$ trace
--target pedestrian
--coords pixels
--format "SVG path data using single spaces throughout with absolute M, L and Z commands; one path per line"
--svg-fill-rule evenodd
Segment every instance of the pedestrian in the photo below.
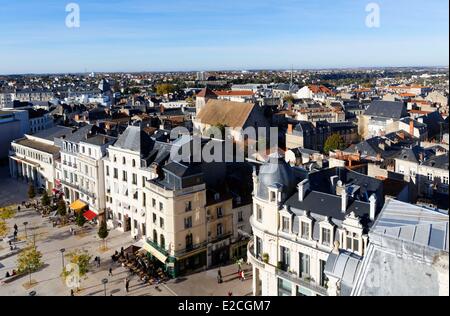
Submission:
M 112 271 L 112 267 L 110 267 L 109 270 L 109 276 L 112 277 L 113 275 Z
M 127 294 L 129 291 L 129 284 L 130 282 L 128 278 L 126 278 L 125 281 L 125 287 Z
M 97 264 L 98 269 L 100 266 L 100 257 L 98 257 Z
M 70 296 L 74 296 L 74 291 L 75 290 L 71 289 L 70 294 Z
M 231 297 L 233 295 L 231 291 L 230 291 L 227 293 L 229 294 L 227 295 Z
M 17 208 L 18 212 L 20 212 L 21 208 L 19 204 Z
M 14 230 L 17 231 L 18 231 L 18 227 L 17 224 L 14 224 Z
M 245 281 L 245 272 L 243 271 L 241 271 L 241 281 Z
M 217 279 L 219 284 L 221 284 L 223 282 L 222 278 L 222 274 L 220 268 L 218 271 Z
M 18 240 L 17 239 L 17 233 L 18 235 L 17 231 L 14 231 L 14 241 Z

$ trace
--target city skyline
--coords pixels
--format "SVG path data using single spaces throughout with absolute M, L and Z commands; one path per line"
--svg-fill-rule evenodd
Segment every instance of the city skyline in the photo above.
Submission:
M 0 50 L 0 58 L 11 61 L 0 63 L 0 74 L 111 72 L 148 72 L 169 71 L 277 69 L 320 69 L 407 67 L 448 67 L 448 1 L 428 1 L 425 15 L 422 1 L 375 1 L 380 9 L 380 27 L 369 28 L 366 24 L 367 13 L 366 8 L 370 1 L 343 1 L 328 3 L 322 0 L 313 2 L 291 0 L 275 1 L 228 1 L 224 3 L 211 3 L 205 0 L 193 1 L 174 0 L 163 3 L 150 3 L 138 0 L 128 1 L 75 1 L 80 8 L 80 28 L 69 28 L 65 25 L 67 1 L 44 0 L 37 4 L 30 1 L 2 3 L 0 22 L 3 46 L 10 49 Z M 19 23 L 16 15 L 19 11 L 22 16 Z

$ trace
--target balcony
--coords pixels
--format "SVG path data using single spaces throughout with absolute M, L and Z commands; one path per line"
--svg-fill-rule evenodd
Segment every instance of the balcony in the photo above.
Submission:
M 71 183 L 65 180 L 61 180 L 61 183 L 66 186 L 73 188 L 78 191 L 92 198 L 92 199 L 96 199 L 96 197 L 95 193 L 92 192 L 76 184 Z
M 322 296 L 328 296 L 328 293 L 326 288 L 321 286 L 313 281 L 312 279 L 308 278 L 301 278 L 295 273 L 287 272 L 277 269 L 276 271 L 276 275 L 291 282 L 301 286 L 310 290 Z
M 263 262 L 262 259 L 263 258 L 258 258 L 255 253 L 254 245 L 254 241 L 252 240 L 250 240 L 248 244 L 247 253 L 247 257 L 252 266 L 253 266 L 260 269 L 264 269 L 269 265 Z

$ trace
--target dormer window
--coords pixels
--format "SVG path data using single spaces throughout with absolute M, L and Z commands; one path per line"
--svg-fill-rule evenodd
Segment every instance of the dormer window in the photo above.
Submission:
M 290 221 L 288 217 L 283 216 L 282 219 L 282 231 L 286 233 L 289 233 L 290 231 Z
M 331 230 L 326 228 L 322 228 L 321 231 L 322 244 L 329 247 L 330 245 L 331 247 Z
M 274 203 L 275 201 L 276 203 L 276 192 L 274 191 L 270 191 L 270 202 Z
M 301 237 L 304 239 L 310 239 L 310 224 L 306 222 L 301 222 Z
M 360 241 L 360 237 L 359 234 L 352 232 L 348 232 L 347 230 L 346 237 L 346 246 L 347 250 L 355 252 L 359 252 Z

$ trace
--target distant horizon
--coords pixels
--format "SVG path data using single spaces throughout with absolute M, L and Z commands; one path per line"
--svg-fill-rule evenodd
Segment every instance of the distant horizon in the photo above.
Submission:
M 0 74 L 35 74 L 109 72 L 184 72 L 196 69 L 224 70 L 259 69 L 283 69 L 292 65 L 298 69 L 376 68 L 446 65 L 449 59 L 449 4 L 447 0 L 334 0 L 233 0 L 221 1 L 199 0 L 76 0 L 70 1 L 48 0 L 3 1 L 0 13 L 0 32 L 3 48 L 0 52 Z
M 241 68 L 231 69 L 222 69 L 218 68 L 214 69 L 192 69 L 182 70 L 184 69 L 176 70 L 177 69 L 169 70 L 158 70 L 124 71 L 98 71 L 76 72 L 47 72 L 33 73 L 35 72 L 27 73 L 0 73 L 0 76 L 17 76 L 48 75 L 88 75 L 92 73 L 97 74 L 128 74 L 151 73 L 189 73 L 206 72 L 204 73 L 213 72 L 249 72 L 272 71 L 332 71 L 336 70 L 340 71 L 363 70 L 375 70 L 398 69 L 449 69 L 450 65 L 431 65 L 429 66 L 419 65 L 417 66 L 374 66 L 346 67 L 322 67 L 316 68 L 312 67 L 292 68 L 262 68 L 250 69 L 252 68 L 245 69 Z

